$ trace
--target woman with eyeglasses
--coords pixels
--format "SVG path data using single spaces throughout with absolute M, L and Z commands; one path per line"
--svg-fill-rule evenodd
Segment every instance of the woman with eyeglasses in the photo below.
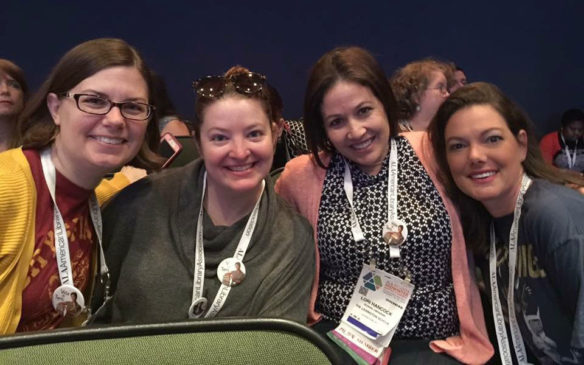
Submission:
M 448 64 L 432 59 L 424 59 L 409 63 L 395 72 L 390 81 L 392 89 L 398 104 L 398 118 L 401 131 L 425 131 L 428 127 L 431 121 L 439 107 L 446 99 L 449 95 L 449 80 L 453 80 L 452 69 Z
M 22 111 L 25 103 L 28 98 L 28 88 L 23 70 L 12 62 L 5 59 L 0 59 L 0 152 L 17 146 L 18 141 L 17 124 L 18 117 Z
M 274 192 L 272 182 L 268 176 L 280 127 L 271 110 L 271 97 L 264 76 L 236 66 L 224 75 L 205 77 L 194 83 L 196 102 L 195 140 L 202 158 L 185 166 L 153 175 L 137 182 L 118 195 L 104 211 L 104 241 L 107 245 L 106 260 L 111 270 L 113 299 L 104 305 L 98 320 L 113 323 L 156 323 L 201 318 L 240 316 L 257 317 L 281 317 L 305 323 L 311 284 L 316 266 L 312 231 L 308 222 L 293 212 Z M 238 280 L 229 280 L 234 274 Z
M 494 85 L 486 83 L 472 83 L 456 91 L 439 109 L 430 130 L 431 138 L 446 186 L 460 210 L 466 241 L 477 257 L 477 264 L 481 267 L 490 299 L 493 322 L 502 364 L 584 364 L 584 195 L 563 185 L 584 186 L 584 181 L 579 176 L 548 166 L 541 156 L 531 123 L 521 110 Z
M 152 98 L 149 72 L 143 60 L 134 48 L 120 39 L 97 39 L 80 44 L 65 54 L 25 108 L 19 120 L 19 126 L 22 133 L 22 147 L 0 153 L 0 276 L 0 330 L 2 334 L 80 325 L 86 315 L 64 316 L 57 311 L 59 303 L 69 300 L 74 293 L 80 307 L 87 306 L 94 278 L 104 279 L 108 274 L 101 243 L 102 223 L 99 204 L 118 187 L 105 182 L 97 196 L 94 191 L 105 175 L 128 163 L 145 169 L 157 166 L 154 150 L 158 139 L 157 127 L 151 119 L 153 108 L 149 103 Z
M 358 47 L 338 48 L 323 55 L 311 70 L 304 102 L 304 124 L 312 154 L 298 157 L 289 161 L 277 183 L 276 191 L 313 224 L 320 265 L 311 296 L 310 322 L 316 322 L 315 330 L 328 333 L 337 343 L 353 338 L 360 339 L 353 343 L 357 348 L 373 349 L 374 357 L 387 359 L 387 336 L 391 336 L 391 363 L 484 363 L 492 356 L 493 350 L 486 333 L 479 294 L 471 273 L 457 213 L 445 195 L 437 176 L 426 133 L 398 133 L 396 103 L 383 69 L 370 53 Z M 389 294 L 388 300 L 372 305 L 367 300 Z M 392 298 L 409 298 L 409 302 L 395 305 Z M 371 310 L 384 319 L 368 320 Z M 393 308 L 390 316 L 376 308 Z M 375 339 L 364 347 L 356 345 Z

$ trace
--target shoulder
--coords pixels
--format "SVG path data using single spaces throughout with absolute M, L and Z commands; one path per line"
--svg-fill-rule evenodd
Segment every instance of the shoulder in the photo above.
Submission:
M 546 245 L 545 251 L 549 253 L 571 237 L 584 235 L 584 195 L 570 188 L 543 180 L 535 179 L 525 196 L 525 201 L 522 212 L 523 216 L 522 222 L 530 239 L 536 243 L 540 242 Z
M 27 203 L 31 196 L 36 193 L 33 175 L 27 160 L 21 149 L 13 149 L 0 153 L 0 199 L 4 202 L 9 201 Z
M 275 191 L 282 195 L 288 202 L 291 197 L 306 193 L 306 189 L 317 189 L 322 186 L 326 173 L 326 169 L 319 166 L 312 155 L 305 154 L 297 157 L 289 161 L 286 165 L 276 184 Z M 325 166 L 330 162 L 330 156 L 322 153 L 319 157 Z
M 540 146 L 547 147 L 551 145 L 552 144 L 557 144 L 558 142 L 558 133 L 559 132 L 555 131 L 545 135 L 540 141 Z

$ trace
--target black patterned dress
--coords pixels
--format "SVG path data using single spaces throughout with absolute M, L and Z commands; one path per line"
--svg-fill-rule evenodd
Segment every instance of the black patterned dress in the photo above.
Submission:
M 451 225 L 446 209 L 436 188 L 408 141 L 402 137 L 397 137 L 398 159 L 398 218 L 407 224 L 408 231 L 407 241 L 401 246 L 401 257 L 397 259 L 389 257 L 389 247 L 382 239 L 382 229 L 387 219 L 387 191 L 389 154 L 385 159 L 382 169 L 377 175 L 371 176 L 361 171 L 356 165 L 349 162 L 353 184 L 355 210 L 365 237 L 365 241 L 355 242 L 350 229 L 350 206 L 343 188 L 343 177 L 345 165 L 342 156 L 336 154 L 332 159 L 325 178 L 319 212 L 317 228 L 321 265 L 317 309 L 327 319 L 339 322 L 349 302 L 363 265 L 373 258 L 377 261 L 377 267 L 400 277 L 402 264 L 410 271 L 415 290 L 395 334 L 396 338 L 415 338 L 432 339 L 443 338 L 457 334 L 459 327 L 451 270 Z

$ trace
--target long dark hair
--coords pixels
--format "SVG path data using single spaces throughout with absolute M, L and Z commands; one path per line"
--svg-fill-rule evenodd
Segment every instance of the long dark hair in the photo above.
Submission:
M 153 102 L 153 90 L 150 71 L 136 49 L 121 39 L 102 38 L 88 41 L 81 44 L 68 51 L 60 60 L 54 68 L 47 79 L 27 104 L 19 117 L 18 126 L 23 147 L 41 149 L 51 144 L 60 130 L 55 124 L 48 109 L 46 100 L 49 93 L 61 94 L 67 92 L 85 79 L 104 69 L 117 66 L 124 66 L 135 67 L 143 77 L 148 87 L 148 101 Z M 137 167 L 150 169 L 159 167 L 160 159 L 153 151 L 157 150 L 159 142 L 159 135 L 156 118 L 152 118 L 148 124 L 144 141 L 137 155 L 129 164 Z
M 574 184 L 580 186 L 584 185 L 584 180 L 572 173 L 560 170 L 548 164 L 543 160 L 533 129 L 532 123 L 523 111 L 494 85 L 482 81 L 464 86 L 452 94 L 439 108 L 429 128 L 430 137 L 439 167 L 441 180 L 444 184 L 448 194 L 459 207 L 466 241 L 470 248 L 476 253 L 485 254 L 488 250 L 489 226 L 491 219 L 490 215 L 481 203 L 467 196 L 455 184 L 448 165 L 446 156 L 445 129 L 452 115 L 458 111 L 473 105 L 488 105 L 492 107 L 502 116 L 513 135 L 517 137 L 518 133 L 522 130 L 526 132 L 528 139 L 526 159 L 521 163 L 526 174 L 535 178 L 541 178 L 557 184 Z
M 322 102 L 326 92 L 334 86 L 339 80 L 354 82 L 369 88 L 375 96 L 383 105 L 389 124 L 391 137 L 398 134 L 396 102 L 387 78 L 382 68 L 373 56 L 367 50 L 357 47 L 340 47 L 332 50 L 323 55 L 312 68 L 305 94 L 304 107 L 304 124 L 308 145 L 315 159 L 319 166 L 326 168 L 318 156 L 320 150 L 331 153 L 335 151 L 334 147 L 328 140 L 324 126 L 321 109 Z

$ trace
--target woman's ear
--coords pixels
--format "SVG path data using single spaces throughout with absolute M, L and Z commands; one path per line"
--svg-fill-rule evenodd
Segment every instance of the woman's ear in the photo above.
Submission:
M 47 107 L 50 113 L 55 124 L 58 126 L 60 125 L 60 120 L 58 111 L 60 107 L 61 103 L 61 99 L 54 93 L 49 93 L 46 99 Z
M 271 123 L 272 134 L 273 144 L 275 146 L 283 131 L 285 120 L 281 118 L 275 122 Z
M 521 161 L 523 162 L 525 159 L 527 155 L 528 145 L 528 137 L 527 132 L 523 129 L 521 129 L 517 134 L 516 138 L 518 142 L 522 156 L 521 154 Z

